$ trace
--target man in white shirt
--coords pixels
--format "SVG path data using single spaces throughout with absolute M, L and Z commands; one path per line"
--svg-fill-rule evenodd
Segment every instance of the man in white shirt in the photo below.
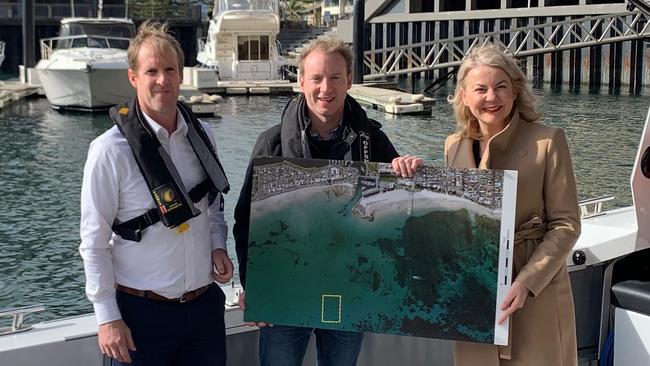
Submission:
M 113 360 L 113 365 L 225 365 L 224 293 L 214 282 L 226 283 L 232 278 L 233 266 L 226 250 L 227 226 L 224 219 L 222 194 L 227 192 L 228 184 L 216 154 L 214 137 L 208 125 L 197 120 L 186 107 L 177 103 L 180 88 L 184 55 L 177 41 L 167 33 L 167 25 L 145 22 L 128 48 L 129 80 L 136 90 L 136 98 L 112 109 L 111 116 L 116 125 L 91 142 L 85 167 L 81 195 L 81 252 L 86 274 L 86 293 L 93 305 L 99 326 L 98 339 L 101 351 Z

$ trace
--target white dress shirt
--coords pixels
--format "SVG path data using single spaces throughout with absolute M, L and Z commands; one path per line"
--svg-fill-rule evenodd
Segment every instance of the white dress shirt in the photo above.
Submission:
M 177 229 L 169 229 L 159 222 L 143 230 L 141 242 L 124 240 L 112 232 L 111 227 L 116 220 L 123 222 L 138 216 L 156 206 L 126 139 L 115 125 L 91 142 L 84 170 L 81 197 L 80 253 L 83 259 L 86 276 L 86 295 L 93 304 L 98 324 L 121 319 L 115 296 L 114 283 L 141 290 L 150 290 L 169 298 L 176 298 L 187 292 L 212 283 L 211 251 L 218 248 L 226 250 L 227 226 L 218 198 L 209 208 L 207 196 L 194 206 L 201 211 L 200 215 L 188 221 L 189 229 L 179 233 Z M 170 136 L 165 129 L 145 114 L 146 119 L 177 169 L 185 187 L 188 191 L 205 179 L 206 175 L 186 136 L 187 124 L 177 111 L 177 129 Z M 212 144 L 216 146 L 210 126 L 202 122 Z

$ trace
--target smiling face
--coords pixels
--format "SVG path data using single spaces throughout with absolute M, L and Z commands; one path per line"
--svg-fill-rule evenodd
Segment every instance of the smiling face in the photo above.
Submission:
M 465 82 L 460 94 L 464 105 L 469 108 L 474 117 L 478 120 L 480 130 L 484 136 L 491 137 L 505 128 L 508 123 L 508 118 L 512 110 L 516 97 L 510 77 L 501 69 L 496 67 L 480 65 L 469 70 L 465 78 Z
M 179 95 L 182 79 L 176 55 L 170 54 L 161 54 L 153 47 L 147 43 L 143 43 L 139 51 L 137 58 L 136 70 L 129 69 L 128 72 L 129 79 L 137 94 L 139 105 L 144 112 L 162 125 L 170 123 L 175 126 L 176 114 L 176 103 Z
M 344 57 L 337 53 L 326 54 L 318 50 L 314 50 L 308 54 L 304 61 L 304 71 L 300 77 L 299 83 L 301 90 L 304 94 L 312 123 L 314 128 L 319 131 L 319 127 L 334 128 L 342 117 L 346 95 L 352 84 L 352 76 L 348 71 Z

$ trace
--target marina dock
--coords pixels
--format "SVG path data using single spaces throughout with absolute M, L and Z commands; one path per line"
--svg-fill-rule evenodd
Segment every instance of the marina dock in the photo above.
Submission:
M 228 95 L 277 95 L 298 93 L 300 90 L 297 83 L 284 80 L 240 80 L 220 81 L 216 79 L 216 75 L 212 70 L 201 68 L 184 67 L 184 84 L 182 94 L 187 96 L 187 92 L 195 90 L 194 94 L 201 93 Z M 393 114 L 410 114 L 429 113 L 436 101 L 421 94 L 412 94 L 390 89 L 390 84 L 373 83 L 362 85 L 353 84 L 348 94 L 364 105 Z
M 22 99 L 32 95 L 38 93 L 40 88 L 31 86 L 17 81 L 0 81 L 0 110 L 9 105 Z
M 192 85 L 182 84 L 180 94 L 182 99 L 192 106 L 196 106 L 195 112 L 203 115 L 216 113 L 219 109 L 215 106 L 221 99 L 220 95 L 265 95 L 294 94 L 300 92 L 298 84 L 282 80 L 276 81 L 228 81 L 220 82 L 213 88 L 198 88 Z M 427 97 L 421 94 L 412 94 L 396 90 L 387 89 L 374 84 L 368 85 L 358 85 L 354 84 L 347 93 L 363 105 L 392 114 L 413 114 L 430 113 L 435 103 L 435 99 Z M 16 81 L 0 82 L 0 109 L 31 95 L 41 92 L 39 87 Z
M 359 103 L 370 106 L 374 109 L 382 110 L 391 114 L 413 114 L 430 113 L 435 103 L 435 99 L 427 97 L 421 94 L 412 94 L 396 90 L 392 90 L 378 87 L 362 85 L 353 85 L 348 94 L 357 100 Z

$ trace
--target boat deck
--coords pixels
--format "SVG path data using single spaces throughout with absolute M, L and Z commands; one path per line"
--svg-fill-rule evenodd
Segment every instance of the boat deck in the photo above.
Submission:
M 607 211 L 605 214 L 582 220 L 582 232 L 572 252 L 581 251 L 586 254 L 585 264 L 579 265 L 574 265 L 572 255 L 567 258 L 567 264 L 569 271 L 581 269 L 585 267 L 605 262 L 636 251 L 636 239 L 637 233 L 636 214 L 633 206 L 621 208 Z

